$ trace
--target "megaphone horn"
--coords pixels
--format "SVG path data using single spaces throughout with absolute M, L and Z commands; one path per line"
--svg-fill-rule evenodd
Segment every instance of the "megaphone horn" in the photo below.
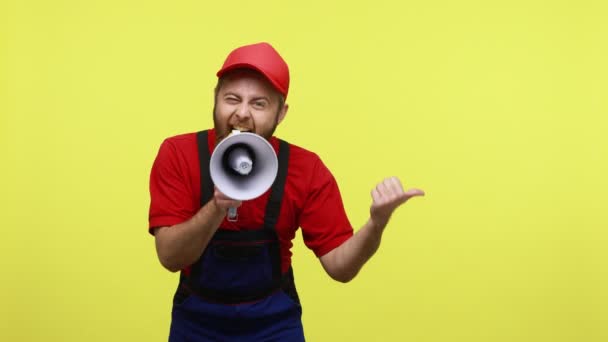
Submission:
M 233 199 L 242 201 L 254 199 L 262 195 L 272 186 L 278 171 L 278 160 L 272 145 L 264 138 L 256 134 L 247 132 L 234 131 L 217 145 L 210 159 L 210 175 L 213 182 L 220 192 Z M 236 208 L 230 208 L 228 215 L 229 220 L 236 221 Z

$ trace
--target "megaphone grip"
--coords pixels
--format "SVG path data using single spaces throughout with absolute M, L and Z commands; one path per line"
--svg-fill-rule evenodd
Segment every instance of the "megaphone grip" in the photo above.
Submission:
M 238 218 L 237 208 L 233 207 L 229 207 L 231 208 L 228 208 L 228 212 L 227 217 L 228 221 L 232 222 L 236 222 Z

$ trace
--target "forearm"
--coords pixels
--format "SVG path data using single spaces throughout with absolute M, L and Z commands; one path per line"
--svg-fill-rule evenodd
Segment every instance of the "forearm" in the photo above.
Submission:
M 334 279 L 341 282 L 347 282 L 351 280 L 356 276 L 363 266 L 375 253 L 379 248 L 383 231 L 386 223 L 376 223 L 370 218 L 364 226 L 357 231 L 354 235 L 342 244 L 321 258 L 323 266 L 329 275 Z
M 169 227 L 164 227 L 157 229 L 155 233 L 157 254 L 162 265 L 170 271 L 175 272 L 180 270 L 192 264 L 198 260 L 209 242 L 221 223 L 225 215 L 225 211 L 217 207 L 214 201 L 210 201 L 204 206 L 189 220 L 179 224 Z

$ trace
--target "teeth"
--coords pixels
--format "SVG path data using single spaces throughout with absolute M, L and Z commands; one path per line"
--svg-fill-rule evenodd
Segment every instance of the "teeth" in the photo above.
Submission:
M 240 126 L 235 126 L 231 129 L 236 130 L 238 130 L 242 132 L 248 132 L 251 131 L 247 128 L 239 127 Z

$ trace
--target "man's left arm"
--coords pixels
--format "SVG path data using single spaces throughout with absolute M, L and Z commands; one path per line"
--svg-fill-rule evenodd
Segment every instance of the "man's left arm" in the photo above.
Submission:
M 373 201 L 370 210 L 370 217 L 363 227 L 356 232 L 353 236 L 331 251 L 320 257 L 320 260 L 326 272 L 334 279 L 341 282 L 348 282 L 356 276 L 362 267 L 371 257 L 376 252 L 379 247 L 383 232 L 394 210 L 411 198 L 417 196 L 424 196 L 424 192 L 419 189 L 411 189 L 406 192 L 403 188 L 399 179 L 395 177 L 391 177 L 386 179 L 375 187 L 371 193 Z

